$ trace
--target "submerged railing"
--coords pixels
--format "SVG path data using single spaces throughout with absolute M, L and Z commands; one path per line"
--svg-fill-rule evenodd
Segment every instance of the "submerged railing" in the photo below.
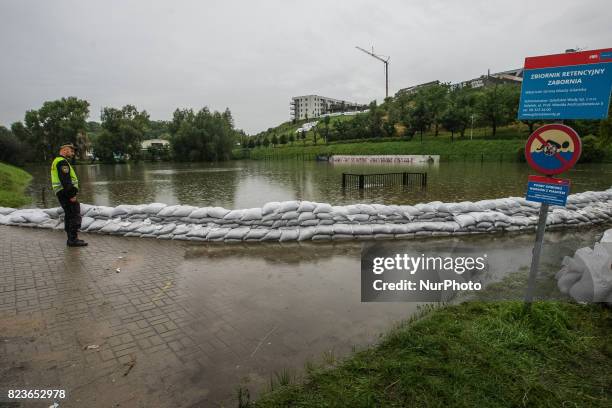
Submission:
M 397 185 L 412 187 L 417 186 L 423 188 L 427 185 L 427 173 L 403 172 L 398 172 L 396 173 L 362 174 L 342 173 L 342 189 L 352 189 L 356 188 L 362 190 L 366 188 Z

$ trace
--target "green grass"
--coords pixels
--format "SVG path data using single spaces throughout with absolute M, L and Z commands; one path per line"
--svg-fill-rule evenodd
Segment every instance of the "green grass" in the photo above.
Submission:
M 357 353 L 342 362 L 308 369 L 305 380 L 282 385 L 278 384 L 248 406 L 255 407 L 551 407 L 571 406 L 608 407 L 612 405 L 612 311 L 599 306 L 557 302 L 534 303 L 530 314 L 524 314 L 521 302 L 486 302 L 474 301 L 435 310 L 419 320 L 408 322 L 392 330 L 379 345 Z
M 19 168 L 0 162 L 0 206 L 16 208 L 26 204 L 30 202 L 30 200 L 24 193 L 26 188 L 32 177 L 29 173 Z
M 250 158 L 255 159 L 263 159 L 271 157 L 280 158 L 288 158 L 297 157 L 303 154 L 310 155 L 337 154 L 425 154 L 449 156 L 456 155 L 462 156 L 466 155 L 479 160 L 483 154 L 485 160 L 498 160 L 502 154 L 505 160 L 516 160 L 518 149 L 524 146 L 524 140 L 517 139 L 513 140 L 462 140 L 451 143 L 449 141 L 428 139 L 421 142 L 417 139 L 410 141 L 365 141 L 353 143 L 307 146 L 303 147 L 298 145 L 279 148 L 256 148 L 251 151 Z

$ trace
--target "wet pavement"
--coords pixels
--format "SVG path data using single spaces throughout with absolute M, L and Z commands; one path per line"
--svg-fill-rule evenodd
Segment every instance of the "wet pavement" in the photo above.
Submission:
M 194 243 L 90 234 L 81 234 L 91 245 L 85 248 L 66 248 L 64 232 L 14 227 L 0 227 L 0 391 L 5 394 L 8 389 L 66 389 L 67 396 L 58 407 L 237 407 L 235 396 L 239 386 L 249 389 L 252 398 L 267 387 L 274 374 L 287 371 L 299 375 L 307 360 L 319 363 L 333 356 L 340 357 L 376 341 L 382 333 L 417 310 L 414 303 L 360 303 L 360 242 L 331 243 L 249 244 Z M 532 234 L 458 237 L 404 242 L 414 248 L 424 249 L 466 243 L 490 255 L 492 280 L 499 280 L 507 272 L 527 270 L 533 238 Z M 564 256 L 599 239 L 606 225 L 586 230 L 570 230 L 547 233 L 542 263 L 543 276 L 551 277 Z M 0 407 L 49 407 L 50 400 L 9 404 L 0 395 Z
M 85 248 L 66 248 L 64 232 L 0 226 L 0 389 L 65 389 L 69 397 L 59 402 L 62 407 L 199 407 L 236 406 L 235 395 L 239 385 L 249 389 L 252 397 L 269 383 L 271 377 L 285 369 L 298 374 L 306 361 L 322 362 L 324 353 L 340 356 L 373 342 L 396 321 L 409 316 L 417 307 L 413 304 L 361 304 L 359 288 L 359 245 L 266 245 L 196 245 L 182 242 L 81 234 L 91 244 Z M 49 407 L 48 400 L 23 402 L 12 406 Z

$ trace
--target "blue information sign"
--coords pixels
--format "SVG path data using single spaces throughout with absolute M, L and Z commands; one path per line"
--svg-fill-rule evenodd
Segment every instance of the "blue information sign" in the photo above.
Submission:
M 560 206 L 565 206 L 569 192 L 570 185 L 570 181 L 566 179 L 558 179 L 540 176 L 529 176 L 526 198 L 529 201 L 544 203 Z
M 569 119 L 601 119 L 607 117 L 612 87 L 612 48 L 599 50 L 526 58 L 525 63 L 518 115 L 519 120 L 550 119 L 554 120 Z

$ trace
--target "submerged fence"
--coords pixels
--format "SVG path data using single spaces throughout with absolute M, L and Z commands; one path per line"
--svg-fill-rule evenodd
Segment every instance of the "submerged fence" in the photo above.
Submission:
M 427 173 L 400 172 L 400 173 L 358 174 L 342 173 L 342 189 L 358 189 L 362 190 L 366 188 L 386 186 L 399 185 L 410 187 L 417 187 L 424 188 L 427 183 Z

